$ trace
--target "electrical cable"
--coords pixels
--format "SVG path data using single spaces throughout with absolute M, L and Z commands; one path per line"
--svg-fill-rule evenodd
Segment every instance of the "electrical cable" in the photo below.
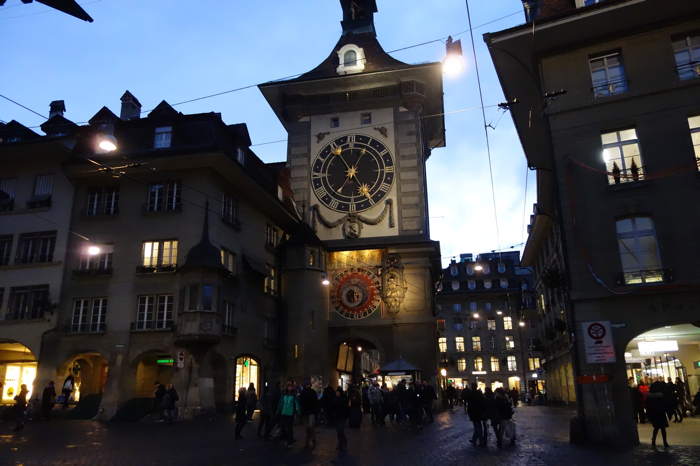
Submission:
M 45 119 L 48 119 L 48 117 L 16 101 L 4 95 L 0 94 L 0 98 L 1 97 L 28 111 L 33 113 Z M 39 126 L 34 126 L 37 127 Z

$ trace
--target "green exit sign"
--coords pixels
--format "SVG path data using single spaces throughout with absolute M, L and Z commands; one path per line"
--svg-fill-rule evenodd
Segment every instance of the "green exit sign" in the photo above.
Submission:
M 174 359 L 170 358 L 166 358 L 168 359 L 157 359 L 156 362 L 159 365 L 170 365 L 174 364 Z

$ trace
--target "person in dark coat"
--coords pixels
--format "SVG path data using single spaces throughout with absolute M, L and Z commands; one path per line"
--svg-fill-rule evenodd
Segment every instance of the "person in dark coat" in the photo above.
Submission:
M 303 389 L 299 397 L 301 419 L 306 431 L 305 449 L 306 448 L 314 449 L 316 445 L 316 424 L 319 411 L 319 404 L 318 395 L 315 390 L 312 389 L 310 380 L 305 380 Z
M 467 414 L 468 402 L 470 394 L 470 390 L 468 386 L 465 381 L 465 385 L 460 394 L 461 400 L 462 406 L 463 404 L 464 413 Z
M 686 404 L 686 390 L 685 383 L 679 378 L 681 377 L 676 377 L 674 385 L 676 396 L 677 403 L 676 408 L 676 414 L 679 419 L 678 422 L 682 422 L 685 415 Z
M 497 388 L 494 394 L 494 399 L 495 415 L 491 419 L 492 425 L 496 434 L 497 441 L 497 445 L 500 449 L 502 447 L 504 432 L 505 422 L 511 420 L 513 415 L 513 408 L 510 400 L 503 388 Z M 515 439 L 511 438 L 511 444 L 513 444 Z
M 349 407 L 349 400 L 342 387 L 338 387 L 336 393 L 333 398 L 331 406 L 331 418 L 337 434 L 338 445 L 337 448 L 341 453 L 347 451 L 347 439 L 345 433 L 345 423 L 348 418 L 350 410 Z
M 510 397 L 512 401 L 514 407 L 518 407 L 520 395 L 518 390 L 514 387 L 513 387 L 510 392 Z
M 422 380 L 422 392 L 421 396 L 422 400 L 423 408 L 426 417 L 426 421 L 430 423 L 434 422 L 433 417 L 433 403 L 437 398 L 435 390 L 432 385 L 425 380 Z
M 497 440 L 497 444 L 500 435 L 499 431 L 500 425 L 500 419 L 498 415 L 498 411 L 494 394 L 491 388 L 487 387 L 484 394 L 485 402 L 485 415 L 483 421 L 484 442 L 488 444 L 489 420 Z
M 323 422 L 327 425 L 332 425 L 331 417 L 331 413 L 333 400 L 335 396 L 335 392 L 329 384 L 324 390 L 321 399 L 321 415 Z
M 695 409 L 694 412 L 696 414 L 700 414 L 700 388 L 697 393 L 695 395 L 693 399 L 693 405 Z
M 152 409 L 158 419 L 163 419 L 163 397 L 165 396 L 166 390 L 165 386 L 157 381 L 154 384 L 154 394 L 153 405 Z
M 680 422 L 677 414 L 678 400 L 675 387 L 671 378 L 669 377 L 664 385 L 663 394 L 668 418 L 670 419 L 673 417 L 675 422 Z
M 20 388 L 20 392 L 14 397 L 15 405 L 13 406 L 16 424 L 14 431 L 17 432 L 23 430 L 25 421 L 27 405 L 27 400 L 28 390 L 26 384 L 22 384 Z
M 178 418 L 177 411 L 177 403 L 179 400 L 179 396 L 173 384 L 168 384 L 165 390 L 165 393 L 162 400 L 163 408 L 164 419 L 170 424 L 174 422 Z
M 410 404 L 408 390 L 405 380 L 401 380 L 397 385 L 395 389 L 396 390 L 398 422 L 405 422 L 409 407 Z
M 633 405 L 634 415 L 635 422 L 640 423 L 640 424 L 645 422 L 644 415 L 642 407 L 642 395 L 640 391 L 638 386 L 634 384 L 634 380 L 631 376 L 628 380 L 628 389 L 631 401 Z
M 236 409 L 235 413 L 236 417 L 235 440 L 242 439 L 242 431 L 248 419 L 247 404 L 247 391 L 245 387 L 240 387 L 238 394 L 238 400 L 236 404 Z
M 51 413 L 55 403 L 56 395 L 55 386 L 53 381 L 49 381 L 47 385 L 44 389 L 42 393 L 41 405 L 41 409 L 42 417 L 48 420 L 50 419 Z
M 450 410 L 453 408 L 455 399 L 456 397 L 456 390 L 454 386 L 453 386 L 451 382 L 449 382 L 448 386 L 445 391 L 445 395 L 448 403 L 448 407 Z
M 486 445 L 484 434 L 483 423 L 485 416 L 486 408 L 485 403 L 486 401 L 482 392 L 477 389 L 477 383 L 472 383 L 469 397 L 467 413 L 473 424 L 473 434 L 470 442 L 475 445 L 484 446 Z
M 420 385 L 412 382 L 407 391 L 408 395 L 409 417 L 412 425 L 416 428 L 420 429 L 422 426 L 422 412 L 423 406 L 422 402 Z
M 258 437 L 264 438 L 268 441 L 272 428 L 276 409 L 279 398 L 277 401 L 273 401 L 273 389 L 265 386 L 261 399 L 261 413 L 257 433 Z M 279 388 L 279 384 L 277 384 L 277 388 Z
M 663 380 L 655 382 L 651 385 L 647 399 L 647 416 L 653 427 L 652 440 L 652 447 L 656 449 L 656 440 L 659 430 L 661 431 L 664 444 L 664 448 L 668 448 L 666 429 L 668 427 L 667 408 L 667 404 L 664 396 L 664 392 L 666 388 Z
M 361 395 L 359 391 L 356 387 L 352 386 L 349 391 L 349 401 L 350 405 L 349 414 L 349 419 L 348 424 L 350 428 L 360 428 L 362 421 L 362 402 Z
M 255 387 L 253 383 L 250 383 L 247 391 L 246 400 L 246 412 L 249 420 L 253 420 L 253 415 L 256 408 L 258 399 Z

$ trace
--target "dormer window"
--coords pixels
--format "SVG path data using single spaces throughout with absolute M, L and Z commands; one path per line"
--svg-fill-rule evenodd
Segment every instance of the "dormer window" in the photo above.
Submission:
M 357 73 L 364 71 L 366 61 L 364 51 L 362 48 L 354 44 L 346 44 L 337 51 L 339 65 L 337 68 L 337 74 L 342 75 Z
M 245 165 L 245 153 L 243 149 L 241 148 L 237 148 L 236 151 L 236 158 L 239 164 L 244 165 Z
M 171 147 L 172 131 L 172 126 L 164 126 L 162 127 L 158 127 L 155 129 L 154 142 L 154 148 L 157 149 L 163 148 L 167 148 Z

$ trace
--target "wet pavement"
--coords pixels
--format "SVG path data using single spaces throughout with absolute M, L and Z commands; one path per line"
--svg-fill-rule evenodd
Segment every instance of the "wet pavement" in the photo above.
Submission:
M 12 434 L 10 423 L 0 423 L 0 465 L 299 465 L 462 465 L 604 465 L 697 465 L 700 461 L 700 446 L 674 446 L 669 451 L 652 452 L 648 444 L 623 452 L 594 447 L 581 447 L 568 444 L 568 422 L 572 412 L 566 409 L 534 406 L 518 408 L 516 415 L 519 440 L 515 447 L 498 450 L 493 443 L 486 449 L 476 448 L 467 441 L 471 434 L 471 426 L 462 410 L 437 414 L 434 422 L 418 432 L 403 426 L 373 427 L 366 418 L 360 430 L 348 429 L 349 453 L 340 456 L 335 449 L 335 431 L 324 427 L 319 427 L 318 446 L 312 453 L 303 449 L 303 434 L 301 426 L 296 428 L 297 443 L 290 449 L 275 441 L 266 442 L 255 437 L 255 426 L 249 424 L 243 432 L 244 440 L 233 440 L 234 424 L 227 418 L 202 419 L 170 425 L 158 423 L 102 423 L 90 421 L 62 420 L 29 423 L 21 434 Z

